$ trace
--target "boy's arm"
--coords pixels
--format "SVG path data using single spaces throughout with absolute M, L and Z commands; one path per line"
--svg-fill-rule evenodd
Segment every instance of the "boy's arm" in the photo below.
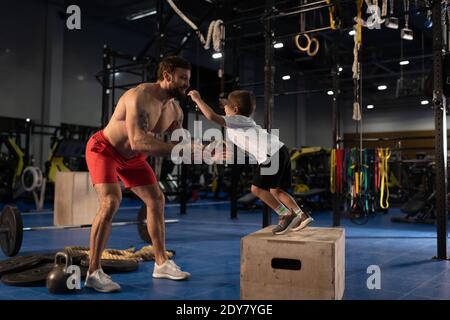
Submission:
M 196 103 L 198 107 L 207 119 L 225 127 L 226 123 L 223 117 L 214 112 L 212 108 L 205 103 L 201 98 L 199 93 L 197 91 L 193 90 L 188 93 L 188 96 L 190 96 L 192 100 Z

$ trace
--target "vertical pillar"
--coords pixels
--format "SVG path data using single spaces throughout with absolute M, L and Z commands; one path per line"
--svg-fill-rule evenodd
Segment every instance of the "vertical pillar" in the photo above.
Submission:
M 54 4 L 47 4 L 47 11 L 46 36 L 43 83 L 43 103 L 41 111 L 41 123 L 60 126 L 61 121 L 61 112 L 63 84 L 63 58 L 65 22 L 59 18 L 60 5 Z M 41 136 L 39 146 L 39 161 L 38 165 L 42 166 L 47 156 L 48 151 L 50 148 L 50 139 L 45 136 Z
M 433 1 L 432 15 L 433 23 L 433 60 L 434 80 L 433 103 L 435 111 L 435 149 L 436 171 L 436 214 L 437 236 L 437 259 L 447 259 L 447 224 L 448 220 L 447 203 L 447 137 L 446 114 L 446 100 L 443 91 L 443 66 L 444 52 L 443 33 L 441 15 L 441 1 Z
M 340 133 L 339 128 L 340 121 L 339 116 L 340 104 L 339 106 L 340 98 L 340 90 L 339 73 L 340 75 L 339 66 L 339 38 L 340 32 L 335 30 L 333 49 L 333 58 L 334 66 L 332 71 L 333 87 L 332 121 L 333 122 L 332 143 L 333 148 L 339 149 L 340 144 L 338 142 Z M 333 226 L 340 226 L 340 221 L 341 215 L 340 208 L 341 196 L 339 190 L 336 189 L 333 195 Z
M 273 54 L 274 56 L 273 47 L 272 19 L 266 19 L 264 23 L 265 35 L 265 65 L 264 69 L 265 73 L 265 83 L 264 87 L 265 91 L 264 100 L 264 127 L 270 132 L 272 124 L 272 114 L 274 102 L 273 100 L 274 86 L 274 77 Z M 263 205 L 263 217 L 262 226 L 265 227 L 271 224 L 271 211 L 267 205 Z M 274 5 L 274 0 L 266 0 L 266 14 L 270 13 Z

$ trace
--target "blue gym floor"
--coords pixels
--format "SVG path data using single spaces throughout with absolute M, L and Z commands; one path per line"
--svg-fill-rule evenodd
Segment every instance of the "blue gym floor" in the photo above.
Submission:
M 152 278 L 153 262 L 142 262 L 136 272 L 113 275 L 113 279 L 121 284 L 123 292 L 112 294 L 102 294 L 85 289 L 74 295 L 50 295 L 45 287 L 25 288 L 7 286 L 0 282 L 0 299 L 36 299 L 89 300 L 118 299 L 122 300 L 149 299 L 170 300 L 174 299 L 193 300 L 235 300 L 239 299 L 240 271 L 240 238 L 261 228 L 262 216 L 260 211 L 239 211 L 238 219 L 233 220 L 229 219 L 229 203 L 211 204 L 210 199 L 189 204 L 186 215 L 180 216 L 177 205 L 169 205 L 166 209 L 166 219 L 179 219 L 180 223 L 168 224 L 166 228 L 167 248 L 176 251 L 175 262 L 192 274 L 191 280 L 180 282 Z M 450 299 L 450 262 L 431 259 L 436 253 L 436 237 L 435 226 L 429 225 L 390 223 L 390 217 L 400 214 L 398 210 L 392 208 L 388 215 L 374 215 L 366 225 L 356 225 L 346 219 L 341 220 L 346 230 L 346 285 L 344 299 Z M 55 251 L 66 246 L 88 246 L 89 228 L 80 230 L 62 230 L 26 232 L 20 254 Z M 114 228 L 107 248 L 123 249 L 134 246 L 138 249 L 147 244 L 138 237 L 135 225 Z M 43 213 L 29 213 L 24 215 L 24 226 L 52 225 L 53 220 L 51 212 Z M 368 290 L 366 283 L 369 276 L 366 272 L 368 265 L 378 265 L 381 269 L 381 290 Z M 133 201 L 126 201 L 116 217 L 115 221 L 136 220 L 136 208 L 141 204 Z M 315 226 L 329 227 L 331 223 L 331 212 L 314 212 Z M 0 259 L 6 258 L 0 252 Z M 277 217 L 273 216 L 274 224 Z

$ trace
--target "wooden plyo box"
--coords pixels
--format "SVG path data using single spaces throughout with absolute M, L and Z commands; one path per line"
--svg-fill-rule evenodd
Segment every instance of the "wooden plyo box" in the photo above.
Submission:
M 289 232 L 283 235 L 273 235 L 271 231 L 274 226 L 270 226 L 241 238 L 240 299 L 251 300 L 303 300 L 342 299 L 345 287 L 345 230 L 341 228 L 324 228 L 310 227 L 298 232 Z
M 54 226 L 67 225 L 91 224 L 98 210 L 99 206 L 97 196 L 94 188 L 92 184 L 90 176 L 88 172 L 57 172 L 55 184 L 54 209 Z

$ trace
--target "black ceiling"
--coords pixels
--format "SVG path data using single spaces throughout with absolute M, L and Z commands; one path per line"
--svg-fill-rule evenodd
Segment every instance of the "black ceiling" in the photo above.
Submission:
M 401 75 L 412 78 L 423 76 L 422 68 L 428 69 L 431 50 L 431 29 L 425 28 L 426 13 L 424 0 L 411 0 L 410 28 L 414 30 L 414 41 L 400 40 L 400 30 L 405 24 L 403 14 L 405 1 L 396 0 L 395 12 L 400 21 L 400 29 L 394 30 L 383 27 L 379 30 L 364 29 L 362 54 L 364 85 L 367 89 L 376 91 L 376 85 L 381 80 L 396 83 Z M 203 34 L 206 34 L 209 21 L 219 18 L 223 20 L 227 27 L 227 49 L 237 45 L 240 50 L 252 53 L 262 60 L 264 56 L 264 26 L 261 19 L 265 9 L 263 1 L 249 0 L 245 1 L 231 0 L 176 0 L 176 5 L 194 22 L 198 25 Z M 317 57 L 311 58 L 295 48 L 292 37 L 283 37 L 299 31 L 299 14 L 272 20 L 275 38 L 281 37 L 285 45 L 283 49 L 275 50 L 276 65 L 282 65 L 313 81 L 307 81 L 315 86 L 320 84 L 329 86 L 330 78 L 331 56 L 330 52 L 336 32 L 326 31 L 315 34 L 321 45 L 321 49 Z M 157 0 L 77 0 L 70 3 L 79 5 L 89 17 L 133 31 L 144 34 L 150 38 L 157 32 L 158 14 L 134 21 L 129 21 L 125 18 L 130 14 L 145 9 L 157 9 Z M 344 90 L 348 86 L 348 91 L 351 95 L 352 82 L 351 77 L 351 67 L 353 60 L 353 38 L 347 34 L 352 27 L 356 9 L 355 0 L 340 0 L 343 27 L 339 32 L 339 54 L 340 64 L 345 68 L 342 75 Z M 189 26 L 176 15 L 164 0 L 165 18 L 171 17 L 167 26 L 168 48 L 175 50 L 187 32 L 192 31 Z M 328 9 L 322 9 L 306 15 L 308 29 L 329 25 Z M 275 1 L 275 13 L 286 12 L 300 4 L 300 0 Z M 197 39 L 191 39 L 185 49 L 193 49 L 200 44 Z M 402 56 L 410 59 L 410 65 L 402 67 L 398 64 Z M 308 0 L 309 3 L 317 0 Z

